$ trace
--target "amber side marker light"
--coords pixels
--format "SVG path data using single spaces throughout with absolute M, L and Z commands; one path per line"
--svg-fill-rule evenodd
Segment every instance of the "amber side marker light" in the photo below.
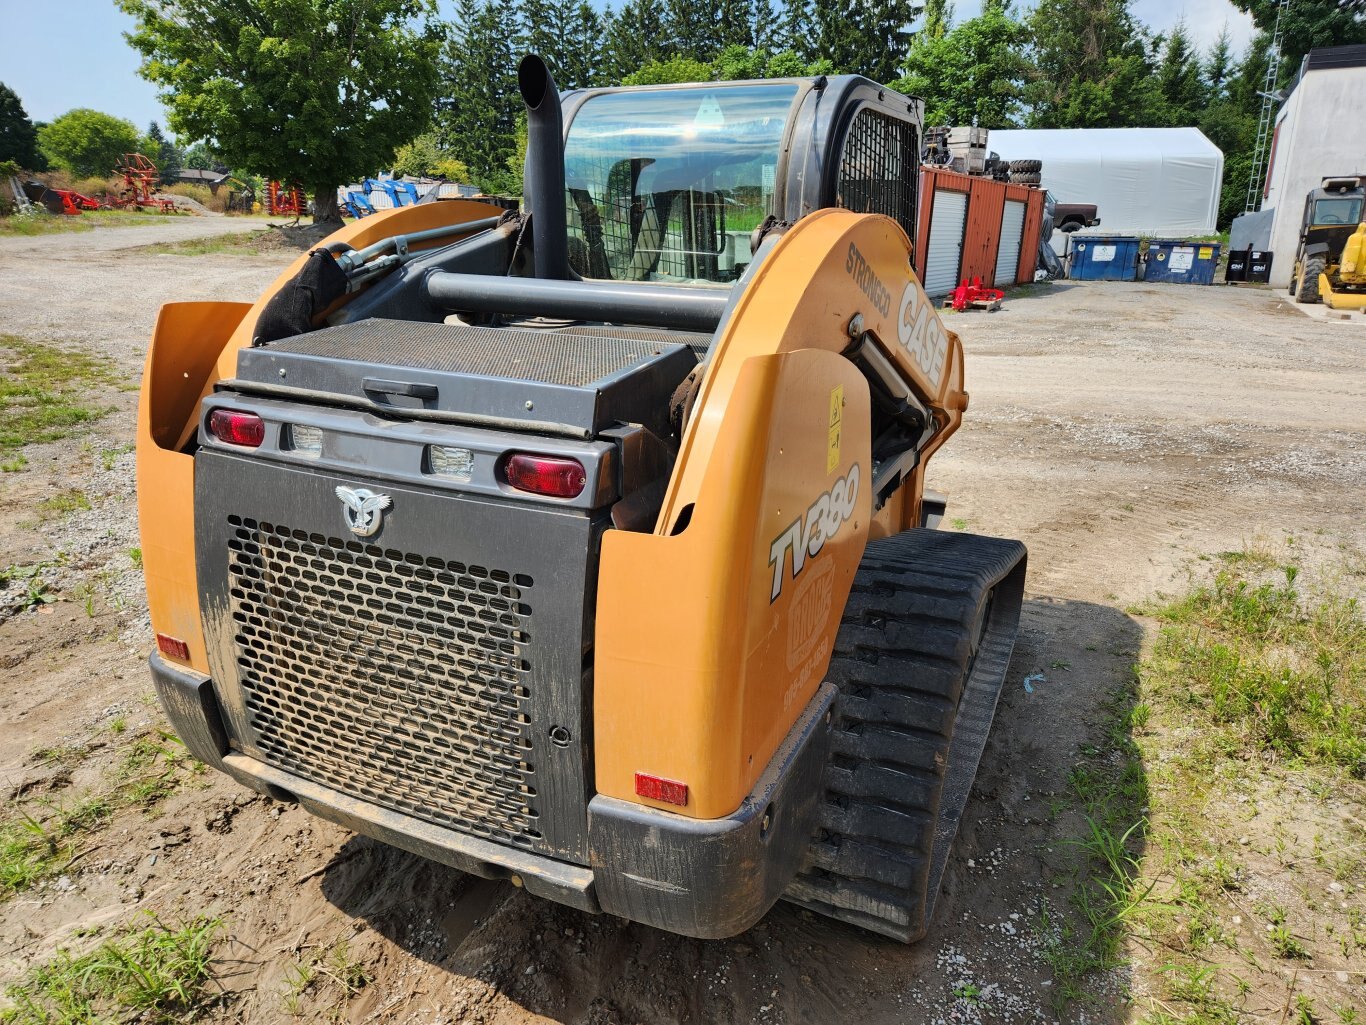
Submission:
M 686 806 L 688 798 L 688 786 L 683 783 L 643 773 L 635 773 L 635 791 L 639 796 L 680 806 Z
M 190 662 L 190 654 L 187 642 L 158 632 L 156 639 L 159 651 L 166 656 L 186 663 Z
M 582 492 L 586 484 L 586 475 L 583 465 L 574 459 L 521 453 L 514 453 L 507 458 L 503 467 L 504 476 L 508 485 L 521 491 L 555 498 L 575 498 Z
M 252 413 L 223 409 L 214 409 L 209 415 L 207 423 L 208 431 L 219 440 L 229 444 L 253 448 L 259 447 L 264 441 L 264 424 L 262 418 Z

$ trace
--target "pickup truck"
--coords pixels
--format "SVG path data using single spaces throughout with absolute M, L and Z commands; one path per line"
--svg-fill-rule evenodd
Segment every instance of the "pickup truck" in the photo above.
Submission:
M 1054 224 L 1057 230 L 1069 234 L 1082 228 L 1094 226 L 1101 223 L 1096 205 L 1092 204 L 1064 203 L 1058 203 L 1055 208 L 1054 215 Z

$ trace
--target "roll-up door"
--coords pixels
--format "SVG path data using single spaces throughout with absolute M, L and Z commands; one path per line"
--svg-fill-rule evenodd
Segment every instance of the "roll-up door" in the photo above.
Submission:
M 926 258 L 925 291 L 932 296 L 946 295 L 957 287 L 966 219 L 968 194 L 944 190 L 934 194 Z
M 994 275 L 994 283 L 996 287 L 1007 287 L 1014 284 L 1019 266 L 1022 239 L 1026 208 L 1026 202 L 1007 200 L 1004 205 L 999 243 Z

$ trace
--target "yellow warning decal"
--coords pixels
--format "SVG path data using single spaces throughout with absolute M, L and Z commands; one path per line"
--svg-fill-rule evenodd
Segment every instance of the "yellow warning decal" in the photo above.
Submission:
M 830 397 L 830 409 L 828 423 L 828 440 L 827 473 L 831 473 L 840 465 L 841 444 L 842 408 L 844 401 L 844 387 L 840 385 L 831 390 Z
M 1202 260 L 1206 260 L 1212 258 L 1213 254 L 1213 248 L 1208 246 L 1202 246 L 1199 250 L 1198 257 Z

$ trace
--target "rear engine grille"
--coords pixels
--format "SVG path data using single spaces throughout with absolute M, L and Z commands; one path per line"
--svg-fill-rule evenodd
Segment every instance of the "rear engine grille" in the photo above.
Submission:
M 530 729 L 527 648 L 531 609 L 524 595 L 534 582 L 527 576 L 343 540 L 230 515 L 229 589 L 241 686 L 254 743 L 266 762 L 360 799 L 488 839 L 532 848 L 540 838 Z

